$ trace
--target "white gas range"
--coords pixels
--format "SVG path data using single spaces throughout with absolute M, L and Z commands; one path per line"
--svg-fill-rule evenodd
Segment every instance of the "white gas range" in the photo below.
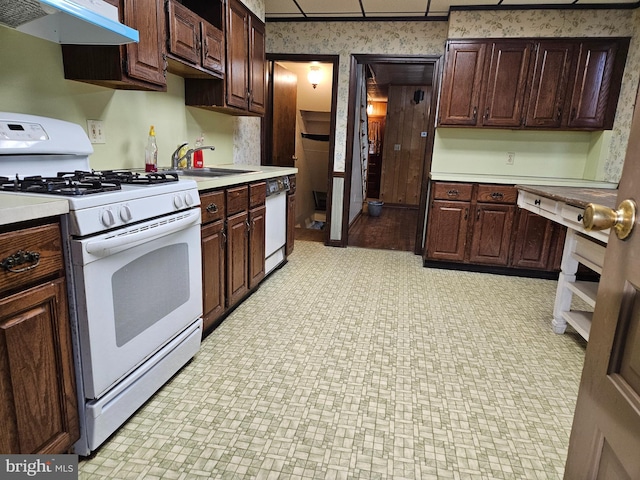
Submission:
M 79 125 L 49 118 L 0 112 L 0 191 L 23 195 L 39 195 L 68 200 L 70 212 L 62 220 L 80 413 L 81 437 L 74 447 L 76 453 L 87 456 L 102 443 L 199 350 L 202 331 L 202 294 L 199 196 L 195 182 L 168 175 L 117 171 L 95 172 L 90 169 L 88 157 L 93 151 L 86 134 Z

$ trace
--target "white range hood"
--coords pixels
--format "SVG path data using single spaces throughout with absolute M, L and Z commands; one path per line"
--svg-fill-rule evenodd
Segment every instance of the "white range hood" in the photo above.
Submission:
M 31 35 L 60 44 L 95 45 L 116 45 L 140 41 L 138 31 L 124 25 L 118 21 L 118 8 L 101 0 L 0 0 L 0 24 L 10 27 Z

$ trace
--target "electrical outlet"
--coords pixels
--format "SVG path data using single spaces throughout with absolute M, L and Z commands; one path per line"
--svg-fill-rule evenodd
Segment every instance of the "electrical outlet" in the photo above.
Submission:
M 401 149 L 401 144 L 394 144 L 394 151 L 400 151 Z
M 104 128 L 102 120 L 87 120 L 87 128 L 89 139 L 92 144 L 105 144 L 106 140 Z
M 508 165 L 514 165 L 515 157 L 515 152 L 507 152 L 506 163 Z

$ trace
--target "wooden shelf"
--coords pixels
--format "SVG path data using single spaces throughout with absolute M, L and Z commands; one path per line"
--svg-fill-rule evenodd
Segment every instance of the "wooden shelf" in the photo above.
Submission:
M 576 282 L 567 284 L 567 288 L 576 294 L 590 306 L 594 308 L 595 307 L 598 288 L 599 282 L 577 281 Z
M 567 311 L 562 313 L 562 315 L 566 322 L 572 326 L 585 340 L 589 341 L 589 336 L 591 325 L 593 313 L 592 312 L 576 311 Z

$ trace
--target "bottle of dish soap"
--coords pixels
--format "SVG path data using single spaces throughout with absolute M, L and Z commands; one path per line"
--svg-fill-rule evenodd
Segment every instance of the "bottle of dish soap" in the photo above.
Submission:
M 147 145 L 145 149 L 145 172 L 157 172 L 157 146 L 155 133 L 155 129 L 152 124 L 150 127 Z
M 204 164 L 203 159 L 203 150 L 197 150 L 193 152 L 193 168 L 203 168 Z M 204 135 L 202 132 L 201 135 L 196 139 L 195 146 L 196 149 L 202 147 L 204 144 Z

